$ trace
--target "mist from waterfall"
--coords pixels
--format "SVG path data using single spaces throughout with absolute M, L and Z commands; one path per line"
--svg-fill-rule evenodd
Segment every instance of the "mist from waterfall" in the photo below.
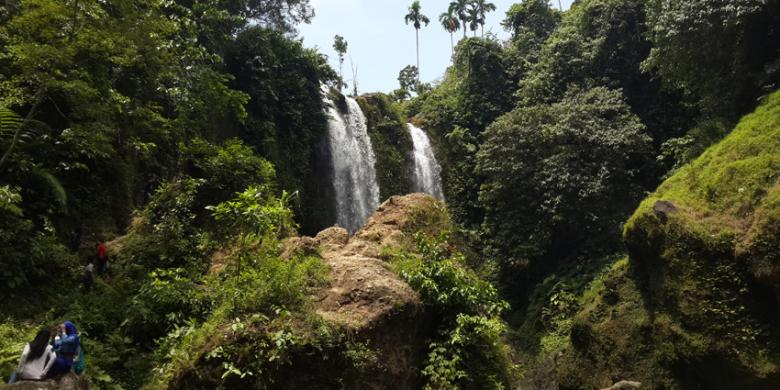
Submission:
M 408 122 L 407 127 L 408 127 L 413 141 L 414 173 L 413 190 L 416 192 L 421 192 L 429 194 L 439 199 L 444 199 L 441 181 L 441 168 L 436 159 L 427 134 L 421 129 Z
M 367 128 L 367 121 L 359 105 L 354 99 L 346 97 L 347 112 L 343 113 L 339 111 L 333 101 L 325 95 L 324 99 L 327 107 L 329 116 L 328 129 L 328 140 L 333 170 L 333 182 L 336 200 L 337 224 L 348 230 L 350 235 L 360 229 L 379 204 L 380 193 L 375 170 L 375 158 Z

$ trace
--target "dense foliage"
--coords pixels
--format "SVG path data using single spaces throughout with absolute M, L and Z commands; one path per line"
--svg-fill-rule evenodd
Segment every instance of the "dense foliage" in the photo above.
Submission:
M 401 195 L 411 192 L 413 176 L 413 158 L 412 153 L 413 147 L 410 133 L 396 108 L 392 106 L 388 97 L 382 94 L 368 94 L 361 97 L 357 100 L 367 120 L 368 132 L 376 158 L 375 168 L 380 191 L 380 199 L 387 199 L 393 195 Z
M 571 90 L 560 103 L 519 108 L 496 120 L 485 132 L 485 141 L 478 154 L 477 173 L 484 178 L 480 193 L 480 202 L 485 205 L 484 229 L 489 238 L 488 250 L 491 256 L 501 259 L 508 266 L 522 269 L 531 262 L 542 259 L 549 253 L 564 257 L 574 248 L 588 240 L 601 239 L 601 245 L 606 245 L 609 237 L 616 237 L 622 218 L 641 197 L 641 187 L 637 183 L 640 170 L 652 157 L 649 151 L 650 140 L 644 127 L 625 102 L 619 91 L 597 88 L 587 91 Z
M 416 292 L 433 320 L 424 366 L 418 368 L 427 388 L 507 388 L 518 385 L 513 360 L 522 362 L 527 388 L 609 387 L 616 378 L 636 378 L 656 388 L 734 387 L 773 388 L 780 386 L 778 326 L 779 127 L 780 45 L 780 0 L 578 0 L 565 12 L 542 0 L 520 0 L 508 9 L 502 24 L 510 34 L 508 42 L 478 32 L 495 6 L 487 1 L 455 0 L 438 19 L 452 39 L 452 64 L 439 82 L 421 83 L 418 65 L 401 69 L 398 91 L 356 97 L 367 119 L 382 199 L 411 190 L 413 166 L 407 120 L 426 128 L 440 163 L 447 207 L 416 211 L 402 236 L 417 240 L 387 250 L 389 265 Z M 87 351 L 87 374 L 99 388 L 190 388 L 349 387 L 382 365 L 375 348 L 319 317 L 312 304 L 315 291 L 325 286 L 327 271 L 314 245 L 308 252 L 285 253 L 283 241 L 299 229 L 310 235 L 335 221 L 323 90 L 345 82 L 318 50 L 305 48 L 294 28 L 315 16 L 309 0 L 10 0 L 0 3 L 0 307 L 0 374 L 6 377 L 35 324 L 71 319 L 79 324 Z M 79 286 L 87 260 L 93 260 L 95 243 L 111 241 L 110 271 L 90 285 Z M 425 1 L 413 1 L 407 20 L 420 35 L 430 20 L 421 12 Z M 334 46 L 342 66 L 348 43 L 337 34 Z M 333 369 L 349 374 L 324 384 L 305 381 L 328 376 Z M 331 101 L 344 102 L 339 88 L 331 88 Z M 507 338 L 516 344 L 519 356 L 510 353 Z M 295 370 L 319 373 L 307 378 Z
M 260 154 L 273 163 L 276 168 L 279 187 L 290 192 L 300 191 L 301 197 L 297 211 L 299 222 L 305 232 L 314 233 L 334 220 L 329 214 L 333 200 L 324 190 L 330 186 L 328 168 L 322 150 L 324 146 L 327 122 L 321 96 L 321 83 L 337 79 L 335 72 L 326 65 L 325 57 L 313 50 L 304 48 L 300 42 L 290 39 L 278 31 L 265 29 L 255 26 L 241 32 L 227 50 L 225 61 L 226 67 L 236 78 L 231 84 L 234 88 L 246 92 L 250 99 L 246 107 L 248 114 L 246 125 L 237 131 Z
M 453 250 L 448 238 L 449 231 L 443 230 L 435 237 L 419 231 L 414 235 L 418 254 L 406 253 L 395 254 L 391 260 L 396 270 L 409 285 L 419 292 L 425 305 L 431 310 L 438 326 L 436 335 L 429 345 L 427 361 L 422 373 L 426 379 L 424 389 L 452 389 L 473 388 L 498 389 L 512 387 L 515 373 L 509 354 L 509 349 L 502 339 L 507 327 L 499 317 L 509 305 L 499 298 L 497 290 L 487 282 L 482 280 L 466 266 L 463 254 Z
M 777 28 L 780 18 L 780 2 L 773 0 L 768 1 L 752 0 L 689 0 L 683 1 L 653 0 L 647 2 L 648 36 L 653 44 L 652 51 L 645 64 L 647 68 L 656 72 L 670 85 L 687 89 L 697 97 L 703 110 L 709 115 L 726 117 L 732 120 L 751 109 L 755 103 L 754 99 L 762 93 L 773 90 L 780 81 L 780 33 Z

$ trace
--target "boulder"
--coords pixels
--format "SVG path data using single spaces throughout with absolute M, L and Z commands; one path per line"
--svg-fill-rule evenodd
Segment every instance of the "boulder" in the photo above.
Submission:
M 4 389 L 13 390 L 86 390 L 90 389 L 90 381 L 84 376 L 71 372 L 56 379 L 41 381 L 33 381 L 23 380 L 5 387 Z
M 640 389 L 642 384 L 639 382 L 623 380 L 623 381 L 618 382 L 611 386 L 607 388 L 601 389 L 602 390 L 627 390 Z

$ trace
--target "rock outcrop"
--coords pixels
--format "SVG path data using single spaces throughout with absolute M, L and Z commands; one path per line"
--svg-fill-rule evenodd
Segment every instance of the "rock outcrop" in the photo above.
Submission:
M 5 387 L 3 389 L 14 390 L 90 390 L 90 385 L 89 381 L 86 377 L 77 375 L 73 372 L 55 379 L 40 381 L 30 381 L 24 380 Z
M 264 373 L 267 377 L 255 383 L 248 377 L 243 380 L 231 377 L 235 382 L 223 382 L 223 367 L 208 358 L 209 352 L 218 349 L 246 349 L 248 343 L 267 343 L 269 335 L 278 331 L 259 326 L 240 332 L 233 331 L 223 322 L 214 325 L 212 333 L 195 346 L 189 345 L 188 355 L 194 357 L 171 372 L 171 376 L 150 388 L 210 388 L 221 384 L 227 387 L 262 388 L 268 383 L 273 383 L 273 388 L 298 389 L 320 388 L 375 389 L 407 389 L 420 388 L 422 384 L 421 369 L 427 356 L 428 342 L 436 328 L 435 320 L 429 317 L 419 295 L 395 273 L 381 257 L 385 248 L 413 248 L 409 230 L 419 225 L 419 210 L 431 209 L 446 215 L 445 211 L 434 198 L 421 194 L 392 197 L 380 206 L 362 229 L 351 237 L 345 229 L 337 226 L 325 229 L 314 237 L 296 237 L 286 240 L 280 256 L 289 261 L 298 261 L 301 256 L 319 256 L 328 268 L 329 274 L 324 285 L 312 293 L 311 311 L 290 314 L 298 319 L 287 331 L 294 332 L 295 342 L 285 352 L 284 363 L 274 366 L 274 371 Z M 225 252 L 213 256 L 212 273 L 219 273 L 229 253 Z M 247 360 L 234 363 L 239 368 L 252 365 L 256 355 L 249 353 Z M 320 337 L 318 332 L 324 332 L 330 336 Z
M 639 382 L 623 380 L 618 382 L 611 386 L 607 388 L 601 389 L 604 390 L 631 390 L 640 389 L 641 387 L 641 383 Z
M 395 388 L 416 388 L 419 383 L 419 370 L 427 352 L 425 342 L 433 331 L 418 294 L 397 276 L 380 257 L 383 248 L 403 246 L 407 237 L 403 230 L 410 218 L 413 209 L 437 202 L 433 197 L 421 194 L 391 197 L 379 207 L 363 228 L 350 237 L 346 230 L 336 226 L 323 230 L 313 239 L 305 237 L 292 239 L 285 250 L 287 254 L 309 249 L 316 243 L 319 248 L 321 256 L 330 269 L 329 285 L 321 290 L 317 296 L 316 312 L 328 322 L 346 327 L 357 339 L 365 340 L 377 350 L 383 361 L 388 362 L 376 376 L 361 384 L 362 388 L 383 388 L 389 383 L 393 383 Z

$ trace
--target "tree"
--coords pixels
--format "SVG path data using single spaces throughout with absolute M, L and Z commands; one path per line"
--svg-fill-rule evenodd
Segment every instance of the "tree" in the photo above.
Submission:
M 700 106 L 709 116 L 720 116 L 735 120 L 739 115 L 752 109 L 756 97 L 776 87 L 780 82 L 780 2 L 756 0 L 652 0 L 647 2 L 648 37 L 652 44 L 652 50 L 644 65 L 646 69 L 652 70 L 673 87 L 682 87 L 692 92 L 698 97 Z
M 448 12 L 458 16 L 457 17 L 460 21 L 463 28 L 464 38 L 466 37 L 466 26 L 469 18 L 468 11 L 469 5 L 472 0 L 456 0 L 451 2 L 448 8 Z
M 691 120 L 695 115 L 683 94 L 673 88 L 663 88 L 659 79 L 641 69 L 641 65 L 651 51 L 651 45 L 646 38 L 645 7 L 646 2 L 642 0 L 582 0 L 563 15 L 563 20 L 534 55 L 536 62 L 527 69 L 520 69 L 523 74 L 519 82 L 520 88 L 517 94 L 525 106 L 560 101 L 573 84 L 585 89 L 601 86 L 622 91 L 633 112 L 637 114 L 648 128 L 654 139 L 654 147 L 658 149 L 665 140 L 679 136 L 692 125 Z M 540 31 L 550 30 L 552 15 L 543 16 L 546 12 L 540 7 L 527 22 L 543 25 Z M 646 174 L 648 189 L 657 186 L 657 179 L 663 172 L 648 171 Z M 528 18 L 516 13 L 514 22 L 523 22 Z M 657 166 L 657 170 L 664 171 L 663 167 Z
M 476 231 L 482 221 L 482 211 L 478 203 L 478 193 L 481 180 L 474 172 L 477 151 L 482 141 L 482 135 L 486 127 L 498 117 L 512 108 L 511 85 L 506 72 L 502 45 L 492 40 L 466 39 L 458 46 L 453 59 L 453 65 L 447 69 L 444 80 L 430 92 L 421 95 L 420 117 L 425 119 L 425 128 L 433 132 L 442 140 L 443 157 L 442 162 L 442 179 L 449 210 L 455 221 L 468 230 Z
M 653 156 L 645 126 L 631 111 L 620 91 L 599 87 L 589 90 L 569 90 L 561 102 L 518 108 L 496 120 L 485 132 L 485 141 L 478 152 L 476 174 L 485 178 L 479 193 L 479 202 L 485 209 L 484 231 L 489 238 L 488 253 L 504 260 L 504 266 L 513 269 L 523 268 L 537 261 L 564 258 L 572 250 L 587 240 L 598 239 L 603 243 L 617 244 L 621 222 L 629 214 L 643 194 L 642 187 L 636 184 L 643 165 Z M 548 258 L 554 248 L 555 254 Z
M 553 32 L 560 22 L 561 17 L 560 12 L 558 12 L 551 7 L 548 0 L 524 0 L 519 3 L 513 4 L 507 12 L 505 18 L 501 23 L 504 28 L 512 33 L 512 40 L 520 38 L 527 34 L 531 34 L 540 39 L 545 39 Z
M 476 31 L 480 28 L 478 27 L 482 24 L 482 20 L 480 19 L 479 10 L 473 2 L 472 2 L 467 10 L 467 21 L 469 26 L 469 30 L 473 31 L 473 36 L 476 37 Z
M 460 23 L 457 17 L 454 13 L 452 9 L 451 9 L 446 12 L 442 13 L 439 17 L 440 22 L 445 31 L 449 32 L 451 39 L 451 50 L 454 55 L 454 46 L 453 35 L 456 31 L 460 29 Z
M 240 27 L 243 28 L 247 25 L 253 22 L 262 26 L 275 29 L 284 32 L 294 31 L 295 25 L 302 23 L 309 23 L 314 16 L 314 10 L 310 5 L 308 0 L 235 0 L 231 1 L 208 1 L 209 6 L 207 9 L 213 11 L 219 9 L 223 10 L 242 19 L 243 23 Z M 177 0 L 178 3 L 192 4 L 192 1 Z M 193 2 L 196 4 L 192 8 L 198 6 L 200 2 Z
M 399 72 L 398 80 L 401 88 L 407 91 L 414 91 L 419 81 L 419 74 L 418 69 L 412 65 L 408 65 Z
M 405 17 L 405 23 L 407 24 L 412 23 L 416 33 L 417 70 L 421 69 L 420 68 L 419 62 L 419 30 L 423 23 L 427 26 L 430 22 L 429 18 L 421 13 L 421 8 L 419 0 L 415 0 L 409 7 L 409 13 Z
M 343 69 L 344 55 L 346 54 L 348 45 L 347 41 L 340 35 L 335 35 L 334 40 L 333 49 L 337 52 L 339 60 L 339 89 L 340 91 L 344 84 L 343 73 Z
M 510 41 L 511 45 L 507 49 L 508 64 L 513 78 L 517 83 L 524 78 L 528 72 L 539 60 L 539 51 L 547 39 L 560 24 L 561 13 L 551 7 L 548 0 L 524 0 L 511 6 L 501 24 L 507 30 L 511 32 L 512 36 Z
M 484 27 L 486 20 L 486 14 L 496 10 L 495 4 L 486 2 L 486 0 L 474 0 L 472 4 L 472 8 L 474 8 L 476 16 L 478 21 L 481 26 L 481 36 L 484 37 Z

